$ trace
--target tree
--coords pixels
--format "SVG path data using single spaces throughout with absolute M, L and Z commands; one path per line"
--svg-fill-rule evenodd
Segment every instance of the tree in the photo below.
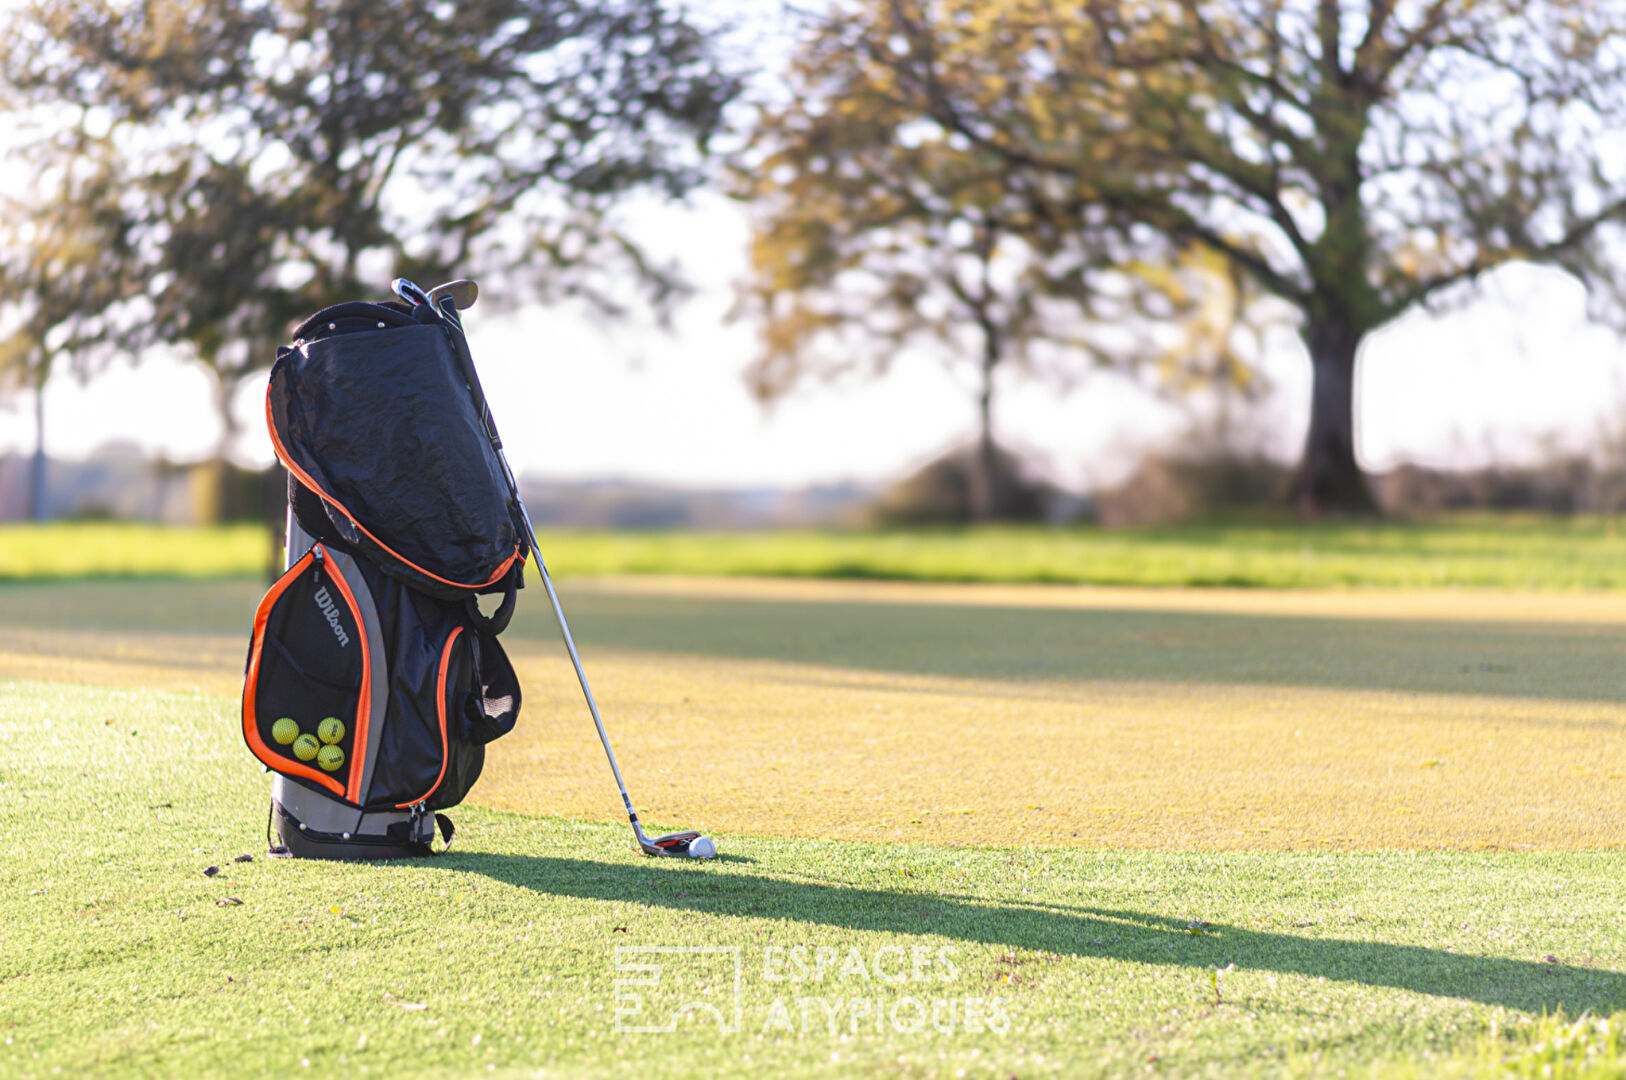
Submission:
M 98 344 L 104 348 L 123 328 L 110 315 L 131 295 L 118 267 L 127 254 L 128 238 L 117 203 L 119 194 L 111 160 L 90 148 L 79 147 L 74 168 L 42 172 L 38 178 L 47 184 L 28 213 L 13 199 L 5 200 L 6 213 L 0 219 L 0 296 L 27 298 L 0 327 L 0 394 L 30 388 L 35 402 L 35 444 L 30 470 L 27 503 L 28 518 L 41 521 L 46 515 L 46 459 L 44 390 L 60 364 L 82 379 L 95 369 Z
M 1126 368 L 1156 358 L 1170 377 L 1192 378 L 1194 362 L 1237 375 L 1226 326 L 1218 333 L 1195 311 L 1199 293 L 1190 278 L 1218 268 L 1192 250 L 1173 268 L 1117 265 L 1110 249 L 1090 239 L 1103 225 L 1101 208 L 1064 196 L 1004 159 L 922 120 L 873 78 L 872 65 L 839 28 L 808 41 L 792 63 L 788 101 L 760 111 L 751 141 L 736 161 L 733 193 L 747 204 L 753 225 L 752 268 L 740 307 L 761 320 L 763 351 L 748 375 L 753 389 L 764 401 L 780 397 L 808 378 L 838 378 L 855 372 L 885 374 L 898 354 L 915 342 L 934 342 L 953 365 L 968 362 L 977 370 L 977 438 L 970 476 L 972 516 L 983 520 L 1000 515 L 1007 502 L 991 418 L 995 373 L 1012 362 L 1058 385 L 1072 385 L 1090 367 Z
M 671 4 L 654 0 L 503 0 L 464 6 L 421 0 L 207 0 L 185 5 L 66 0 L 25 8 L 8 25 L 0 77 L 11 116 L 38 129 L 25 151 L 39 181 L 13 210 L 26 223 L 52 215 L 56 177 L 75 178 L 93 161 L 110 179 L 120 247 L 97 258 L 94 273 L 111 289 L 107 304 L 59 303 L 48 281 L 26 268 L 50 263 L 45 233 L 10 238 L 0 258 L 0 283 L 35 341 L 62 339 L 84 355 L 179 345 L 205 365 L 215 382 L 225 452 L 233 432 L 229 398 L 244 376 L 268 366 L 293 321 L 330 302 L 375 294 L 395 274 L 433 281 L 459 274 L 488 274 L 485 292 L 495 299 L 581 297 L 612 313 L 623 309 L 628 274 L 658 307 L 680 295 L 682 283 L 671 268 L 652 264 L 615 222 L 614 206 L 636 192 L 678 198 L 702 179 L 702 156 L 740 82 L 714 58 L 712 40 Z
M 1209 251 L 1295 311 L 1313 372 L 1311 420 L 1292 494 L 1302 512 L 1370 512 L 1374 505 L 1356 456 L 1353 415 L 1356 367 L 1361 344 L 1371 332 L 1418 306 L 1461 300 L 1484 273 L 1513 260 L 1560 265 L 1587 284 L 1595 316 L 1626 323 L 1626 280 L 1608 250 L 1625 215 L 1626 15 L 1618 5 L 1566 0 L 1186 0 L 1140 5 L 1098 0 L 1063 7 L 1044 0 L 872 0 L 839 5 L 819 26 L 817 39 L 842 42 L 862 60 L 867 84 L 923 127 L 1002 163 L 1036 190 L 1099 210 L 1084 220 L 1091 244 L 1115 251 L 1119 264 L 1166 262 L 1193 246 Z

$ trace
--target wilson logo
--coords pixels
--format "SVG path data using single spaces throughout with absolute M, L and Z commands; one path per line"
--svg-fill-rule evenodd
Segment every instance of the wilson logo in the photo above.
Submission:
M 321 587 L 314 594 L 315 601 L 323 613 L 341 647 L 348 645 L 350 640 L 342 625 L 338 608 L 334 602 L 326 587 Z

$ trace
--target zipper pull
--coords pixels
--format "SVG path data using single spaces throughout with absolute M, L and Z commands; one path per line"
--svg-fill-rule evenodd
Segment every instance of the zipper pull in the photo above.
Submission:
M 325 553 L 321 545 L 316 543 L 311 550 L 313 558 L 314 572 L 313 581 L 318 584 L 321 582 L 322 570 L 322 566 Z

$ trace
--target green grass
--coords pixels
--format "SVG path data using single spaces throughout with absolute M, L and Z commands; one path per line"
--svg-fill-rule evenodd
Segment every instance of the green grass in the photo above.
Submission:
M 1626 1076 L 1626 1016 L 1600 1017 L 1585 1015 L 1575 1019 L 1549 1015 L 1506 1029 L 1494 1024 L 1472 1047 L 1459 1049 L 1448 1056 L 1419 1062 L 1390 1059 L 1371 1069 L 1372 1074 L 1394 1077 L 1473 1077 L 1528 1078 L 1532 1080 L 1597 1080 Z
M 1622 610 L 1611 594 L 1177 592 L 1137 610 L 1135 593 L 1065 594 L 1043 587 L 986 591 L 962 586 L 625 578 L 568 581 L 562 599 L 641 806 L 676 808 L 730 834 L 818 835 L 871 843 L 926 841 L 945 832 L 984 844 L 1179 849 L 1626 848 L 1626 706 L 1621 703 Z M 135 581 L 14 584 L 0 589 L 0 676 L 235 694 L 242 683 L 245 628 L 265 585 L 244 579 L 211 582 Z M 507 810 L 593 819 L 613 812 L 603 761 L 544 596 L 528 590 L 502 639 L 526 691 L 523 720 L 492 754 L 476 798 Z
M 249 524 L 208 527 L 169 527 L 127 522 L 46 523 L 0 525 L 0 581 L 143 577 L 218 578 L 264 574 L 271 541 L 265 527 Z
M 0 897 L 0 1075 L 289 1075 L 308 1062 L 312 1075 L 787 1076 L 993 1076 L 1317 1074 L 1407 1067 L 1425 1073 L 1542 1075 L 1541 1066 L 1591 1061 L 1602 1074 L 1622 1063 L 1619 1035 L 1537 1022 L 1546 1013 L 1608 1015 L 1626 1007 L 1626 852 L 1550 853 L 1191 854 L 997 850 L 724 837 L 725 859 L 710 865 L 647 861 L 629 852 L 621 827 L 463 809 L 452 854 L 398 865 L 345 865 L 268 860 L 262 852 L 266 782 L 240 744 L 232 698 L 25 682 L 0 683 L 0 828 L 7 840 L 7 884 Z M 618 1033 L 617 947 L 698 945 L 741 950 L 741 1031 L 725 1034 L 697 1018 L 669 1034 Z M 1007 1030 L 900 1032 L 865 1017 L 851 1030 L 852 1000 L 880 1000 L 885 1011 L 905 999 L 978 1000 Z M 674 960 L 646 1003 L 656 1017 L 690 999 L 732 1005 L 728 953 Z M 768 979 L 770 947 L 834 956 L 822 982 Z
M 74 664 L 131 688 L 0 680 L 0 832 L 7 840 L 0 904 L 0 1077 L 245 1075 L 658 1077 L 765 1076 L 959 1077 L 1220 1076 L 1602 1077 L 1626 1075 L 1626 851 L 1131 851 L 958 846 L 970 829 L 1021 839 L 1098 803 L 1168 808 L 1255 825 L 1284 804 L 1268 784 L 1297 768 L 1294 790 L 1349 807 L 1365 828 L 1465 811 L 1492 838 L 1533 819 L 1537 844 L 1553 845 L 1561 795 L 1598 799 L 1589 820 L 1614 821 L 1618 731 L 1618 634 L 1612 621 L 1562 620 L 1591 597 L 1539 596 L 1529 619 L 1349 614 L 1344 595 L 1230 598 L 1261 611 L 1063 607 L 856 599 L 850 587 L 814 584 L 688 594 L 672 583 L 578 583 L 565 598 L 642 805 L 684 809 L 654 826 L 719 828 L 725 857 L 708 866 L 639 858 L 609 816 L 615 799 L 545 611 L 527 601 L 505 639 L 527 682 L 525 727 L 497 745 L 478 799 L 513 783 L 549 798 L 572 782 L 588 793 L 561 818 L 461 807 L 451 853 L 389 866 L 303 863 L 264 857 L 266 779 L 241 745 L 233 689 L 258 581 L 14 584 L 0 590 L 1 671 L 61 673 Z M 632 949 L 699 945 L 739 951 L 741 1030 L 724 1033 L 698 1013 L 670 1034 L 618 1031 Z M 643 1003 L 657 1019 L 694 1000 L 733 1010 L 732 952 L 672 960 Z M 815 811 L 846 817 L 932 804 L 916 844 L 813 839 Z M 915 1014 L 910 999 L 955 1010 L 948 1030 L 898 1031 Z M 1151 816 L 1118 843 L 1197 826 Z M 798 977 L 796 948 L 829 960 L 824 980 Z M 803 835 L 763 839 L 769 808 Z M 968 999 L 994 1029 L 964 1028 Z M 156 681 L 220 693 L 135 690 Z M 666 730 L 687 740 L 650 751 Z M 1273 748 L 1263 767 L 1247 740 Z
M 1426 524 L 1320 525 L 1196 525 L 1167 529 L 1121 530 L 994 527 L 961 530 L 831 533 L 707 534 L 680 533 L 554 534 L 543 538 L 545 556 L 565 574 L 659 573 L 1148 586 L 1329 587 L 1481 587 L 1567 589 L 1626 587 L 1625 545 L 1603 520 L 1474 519 Z
M 1428 523 L 1197 525 L 1169 529 L 1108 531 L 1089 528 L 1002 527 L 878 532 L 648 533 L 548 532 L 542 539 L 550 568 L 557 574 L 699 574 L 1170 586 L 1594 589 L 1626 588 L 1626 546 L 1610 519 L 1473 516 Z M 0 580 L 116 576 L 223 576 L 260 574 L 266 562 L 266 537 L 255 526 L 170 530 L 137 524 L 84 524 L 0 527 Z

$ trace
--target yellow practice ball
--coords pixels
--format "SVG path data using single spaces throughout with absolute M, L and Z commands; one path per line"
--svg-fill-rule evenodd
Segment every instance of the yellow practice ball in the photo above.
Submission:
M 340 768 L 344 763 L 345 755 L 342 749 L 336 745 L 323 745 L 320 750 L 317 757 L 317 763 L 324 771 L 333 772 Z
M 301 734 L 293 741 L 292 750 L 296 758 L 302 761 L 309 761 L 318 756 L 320 745 L 315 736 L 308 734 Z
M 300 733 L 298 724 L 291 718 L 284 717 L 276 720 L 272 727 L 273 738 L 278 744 L 289 745 L 297 739 Z
M 344 723 L 336 717 L 327 717 L 320 722 L 317 729 L 318 738 L 324 743 L 331 744 L 337 744 L 345 738 L 346 730 Z

